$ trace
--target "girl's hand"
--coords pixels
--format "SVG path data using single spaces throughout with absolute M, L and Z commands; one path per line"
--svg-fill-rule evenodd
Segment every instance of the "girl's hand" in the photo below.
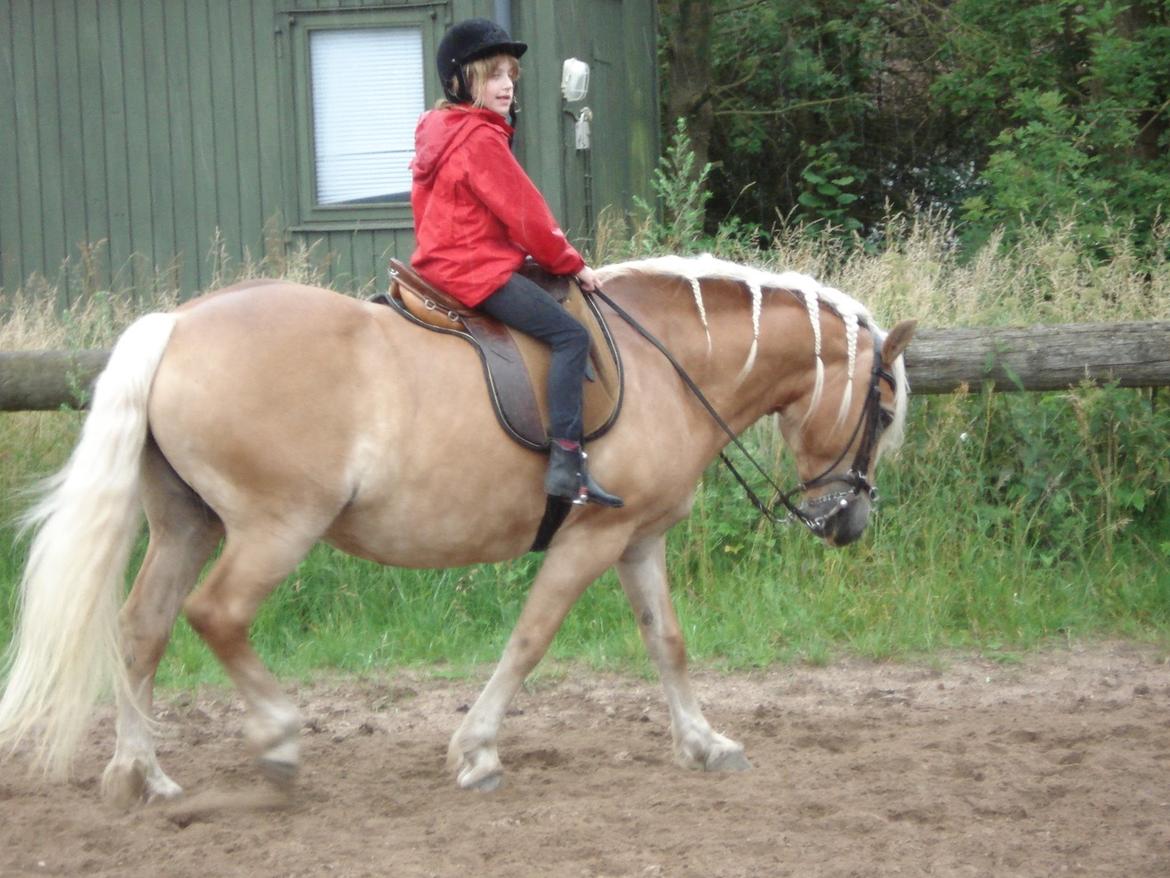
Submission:
M 579 285 L 584 291 L 591 292 L 597 288 L 598 282 L 593 269 L 586 265 L 575 276 Z

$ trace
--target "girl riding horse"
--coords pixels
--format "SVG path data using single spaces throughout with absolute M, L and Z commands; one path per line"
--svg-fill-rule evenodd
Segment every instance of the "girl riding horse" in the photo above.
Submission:
M 450 27 L 438 47 L 437 64 L 446 99 L 419 119 L 411 196 L 417 242 L 411 266 L 426 280 L 464 303 L 548 344 L 552 354 L 547 387 L 550 423 L 550 460 L 544 483 L 547 495 L 620 508 L 622 500 L 600 487 L 587 472 L 583 447 L 582 390 L 590 344 L 588 331 L 535 283 L 517 272 L 528 254 L 553 275 L 574 275 L 583 289 L 592 291 L 596 283 L 593 271 L 563 235 L 545 201 L 510 151 L 515 113 L 515 83 L 526 44 L 513 41 L 504 29 L 489 20 L 476 18 Z

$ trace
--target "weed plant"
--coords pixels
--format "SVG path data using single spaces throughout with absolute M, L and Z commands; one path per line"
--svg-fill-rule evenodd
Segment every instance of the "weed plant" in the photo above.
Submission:
M 828 549 L 796 527 L 774 528 L 760 521 L 730 476 L 717 466 L 704 474 L 692 515 L 669 534 L 668 546 L 674 598 L 693 658 L 710 666 L 742 669 L 786 661 L 825 662 L 843 654 L 892 659 L 962 648 L 999 656 L 1067 639 L 1123 637 L 1166 645 L 1170 640 L 1170 398 L 1167 392 L 1083 386 L 1056 393 L 1000 393 L 976 386 L 950 395 L 914 397 L 901 454 L 883 461 L 877 477 L 884 501 L 863 541 L 844 550 Z M 1170 318 L 1170 270 L 1165 263 L 1137 265 L 1119 239 L 1116 258 L 1102 265 L 1082 253 L 1075 233 L 1029 236 L 1008 248 L 995 239 L 965 258 L 956 250 L 954 230 L 938 215 L 892 216 L 877 246 L 851 248 L 832 236 L 780 229 L 765 248 L 751 231 L 736 228 L 701 244 L 729 258 L 814 274 L 864 300 L 884 325 L 909 316 L 931 326 Z M 361 672 L 408 664 L 456 675 L 498 657 L 540 561 L 537 555 L 509 563 L 436 571 L 381 568 L 320 545 L 264 606 L 252 632 L 259 650 L 282 675 L 303 675 L 325 667 Z M 0 299 L 0 350 L 106 346 L 137 313 L 173 306 L 176 297 L 162 282 L 136 292 L 89 290 L 66 303 L 50 284 L 31 284 Z M 649 673 L 631 613 L 612 573 L 586 591 L 553 643 L 553 659 Z M 10 523 L 22 506 L 21 489 L 62 465 L 76 437 L 82 415 L 64 412 L 0 414 L 0 518 Z M 180 621 L 160 674 L 164 685 L 223 679 L 206 646 Z M 0 643 L 8 641 L 25 545 L 9 525 L 0 529 Z M 255 263 L 221 266 L 221 280 L 266 273 L 319 282 L 312 249 L 273 252 Z M 637 231 L 644 218 L 600 236 L 597 263 L 638 254 L 649 242 Z M 779 483 L 795 481 L 772 424 L 760 423 L 745 436 L 748 445 L 776 465 Z M 675 228 L 655 231 L 658 242 L 696 234 L 693 212 Z

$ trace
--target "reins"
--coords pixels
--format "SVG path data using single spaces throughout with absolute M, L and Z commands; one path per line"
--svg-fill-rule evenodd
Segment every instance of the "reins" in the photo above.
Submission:
M 775 505 L 770 506 L 757 494 L 724 451 L 720 451 L 720 459 L 742 488 L 753 505 L 773 525 L 784 524 L 794 518 L 816 534 L 822 533 L 825 522 L 841 508 L 836 506 L 826 514 L 814 517 L 802 510 L 789 498 L 793 495 L 824 484 L 839 481 L 849 486 L 850 490 L 826 496 L 827 500 L 839 500 L 842 507 L 847 503 L 846 497 L 864 492 L 876 500 L 876 491 L 866 478 L 881 412 L 879 381 L 886 380 L 892 388 L 896 386 L 894 376 L 881 366 L 881 339 L 874 333 L 874 362 L 868 394 L 859 420 L 841 453 L 823 472 L 786 492 L 774 481 L 765 469 L 745 447 L 735 432 L 720 415 L 698 386 L 665 345 L 603 291 L 599 285 L 592 291 L 632 328 L 663 355 L 719 428 L 727 435 L 731 443 L 741 452 L 775 492 L 776 503 L 784 507 L 789 515 L 781 517 L 776 514 Z M 863 441 L 848 472 L 843 475 L 834 475 L 833 471 L 845 457 L 864 425 L 865 431 Z

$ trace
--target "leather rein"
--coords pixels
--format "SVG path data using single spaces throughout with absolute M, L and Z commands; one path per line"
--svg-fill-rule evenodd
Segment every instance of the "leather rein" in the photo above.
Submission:
M 863 409 L 851 435 L 838 457 L 821 473 L 785 492 L 745 447 L 738 436 L 719 414 L 698 386 L 668 349 L 631 315 L 617 304 L 598 285 L 592 292 L 664 356 L 713 420 L 774 491 L 775 500 L 770 506 L 755 492 L 724 451 L 720 451 L 720 459 L 743 489 L 751 502 L 768 521 L 775 525 L 797 520 L 818 536 L 822 534 L 828 520 L 848 506 L 851 499 L 864 493 L 876 504 L 877 491 L 867 478 L 872 456 L 883 427 L 881 423 L 884 413 L 881 407 L 880 382 L 884 381 L 896 391 L 896 378 L 883 366 L 881 355 L 881 338 L 874 332 L 874 363 Z M 814 517 L 802 509 L 790 498 L 809 489 L 842 482 L 846 489 L 816 499 L 835 503 L 826 513 Z M 833 473 L 844 459 L 857 437 L 863 431 L 862 440 L 847 472 L 840 474 Z M 787 513 L 784 517 L 777 515 L 776 506 L 783 506 Z

